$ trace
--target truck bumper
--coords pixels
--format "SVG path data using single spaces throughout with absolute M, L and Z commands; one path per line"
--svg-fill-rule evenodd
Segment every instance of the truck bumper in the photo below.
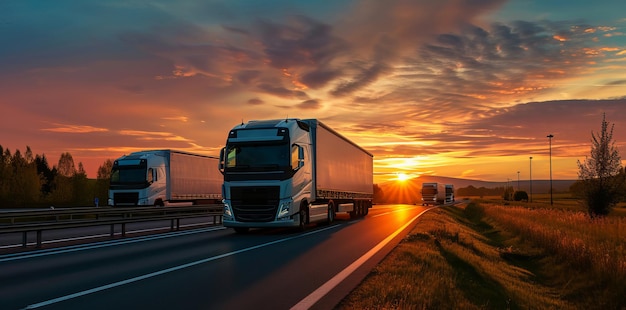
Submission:
M 299 221 L 292 219 L 288 220 L 277 221 L 267 222 L 241 222 L 225 220 L 223 222 L 223 227 L 233 228 L 237 227 L 258 228 L 268 228 L 291 227 L 299 227 Z
M 247 220 L 243 221 L 237 219 L 235 212 L 231 206 L 231 201 L 227 199 L 223 200 L 224 205 L 223 226 L 228 227 L 266 228 L 281 227 L 295 227 L 299 226 L 299 214 L 289 215 L 291 209 L 294 201 L 290 198 L 280 200 L 278 208 L 276 209 L 277 215 L 274 215 L 273 220 L 269 221 L 251 221 Z M 278 217 L 278 220 L 275 218 Z

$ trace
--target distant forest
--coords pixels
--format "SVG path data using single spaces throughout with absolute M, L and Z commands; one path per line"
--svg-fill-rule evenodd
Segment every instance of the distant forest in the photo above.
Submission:
M 106 205 L 112 161 L 108 159 L 99 167 L 96 180 L 88 179 L 82 163 L 75 164 L 72 155 L 67 152 L 62 154 L 57 164 L 50 167 L 45 155 L 34 154 L 28 146 L 23 154 L 18 149 L 12 154 L 9 149 L 4 149 L 0 144 L 0 208 L 20 207 L 53 206 L 94 206 L 97 197 L 100 205 Z

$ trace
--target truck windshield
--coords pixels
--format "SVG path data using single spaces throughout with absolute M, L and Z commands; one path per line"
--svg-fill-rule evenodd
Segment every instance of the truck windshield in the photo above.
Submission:
M 147 183 L 146 174 L 146 166 L 113 166 L 111 174 L 111 185 L 136 184 L 143 184 Z
M 228 145 L 226 152 L 227 156 L 225 166 L 226 170 L 237 171 L 252 171 L 256 172 L 265 171 L 284 171 L 290 168 L 290 149 L 288 143 L 261 143 L 250 144 L 240 143 Z
M 433 187 L 425 187 L 423 188 L 422 189 L 422 194 L 435 194 L 437 193 L 437 189 Z

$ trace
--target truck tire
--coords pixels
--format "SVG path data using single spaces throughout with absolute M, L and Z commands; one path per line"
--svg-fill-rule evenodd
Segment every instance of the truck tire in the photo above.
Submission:
M 351 219 L 355 219 L 359 217 L 360 217 L 361 213 L 360 212 L 360 206 L 361 204 L 359 200 L 354 200 L 353 203 L 353 211 L 350 211 L 349 214 Z
M 164 203 L 161 199 L 157 199 L 156 201 L 155 199 L 154 206 L 157 207 L 164 207 Z
M 333 201 L 330 201 L 328 204 L 327 217 L 327 224 L 331 224 L 335 219 L 335 205 Z
M 307 223 L 308 225 L 308 209 L 305 203 L 300 206 L 299 219 L 299 229 L 300 231 L 304 231 L 306 228 Z

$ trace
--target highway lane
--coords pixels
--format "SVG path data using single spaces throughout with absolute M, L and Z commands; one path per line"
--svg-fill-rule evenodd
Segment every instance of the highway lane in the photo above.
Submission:
M 39 308 L 44 309 L 242 309 L 288 309 L 292 307 L 328 309 L 337 304 L 406 233 L 414 224 L 413 219 L 427 208 L 421 206 L 399 205 L 383 205 L 372 208 L 365 219 L 351 220 L 346 216 L 340 216 L 334 224 L 313 226 L 303 233 L 288 229 L 252 230 L 249 234 L 239 235 L 228 229 L 216 227 L 138 238 L 130 238 L 98 243 L 76 248 L 60 248 L 52 250 L 0 256 L 0 299 L 3 309 Z M 384 247 L 381 243 L 386 239 L 392 241 Z M 378 246 L 381 251 L 372 251 Z

